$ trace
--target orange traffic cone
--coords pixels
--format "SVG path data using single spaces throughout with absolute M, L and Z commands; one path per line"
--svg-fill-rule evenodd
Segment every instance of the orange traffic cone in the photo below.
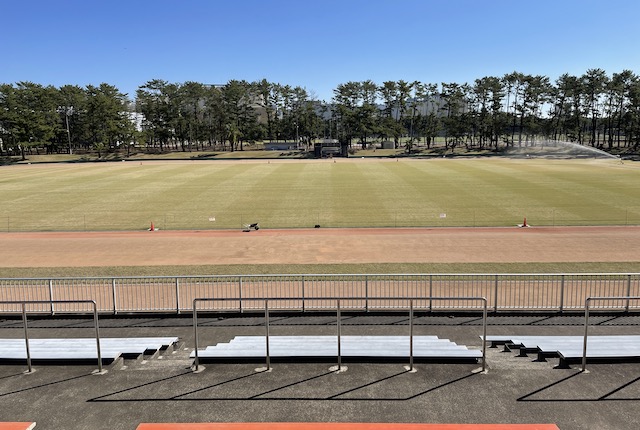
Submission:
M 526 217 L 524 217 L 523 223 L 523 227 L 528 227 Z
M 149 231 L 155 231 L 154 223 L 152 221 L 151 224 Z

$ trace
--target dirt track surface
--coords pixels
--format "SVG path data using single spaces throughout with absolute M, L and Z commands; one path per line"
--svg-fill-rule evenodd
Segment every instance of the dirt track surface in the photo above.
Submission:
M 186 231 L 63 233 L 0 233 L 0 267 L 56 267 L 260 264 L 404 263 L 561 262 L 634 262 L 640 260 L 640 227 L 565 227 L 513 228 L 323 229 L 237 231 Z

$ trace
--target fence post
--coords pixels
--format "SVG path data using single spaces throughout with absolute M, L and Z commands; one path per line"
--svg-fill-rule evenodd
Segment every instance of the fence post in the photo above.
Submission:
M 49 296 L 49 300 L 51 301 L 50 306 L 50 311 L 52 316 L 54 315 L 54 311 L 53 294 L 53 280 L 51 279 L 48 280 Z
M 238 280 L 238 284 L 239 292 L 238 290 L 239 304 L 239 312 L 242 313 L 243 313 L 242 299 L 242 287 L 243 281 L 242 276 L 239 276 Z
M 498 308 L 498 289 L 499 279 L 497 274 L 495 275 L 494 288 L 494 312 L 496 312 L 497 314 Z
M 433 299 L 432 301 L 433 294 L 432 289 L 433 291 L 433 275 L 430 274 L 429 277 L 429 310 L 432 311 L 433 309 Z
M 564 306 L 564 300 L 565 280 L 565 275 L 561 275 L 561 283 L 560 300 L 560 304 L 559 311 L 562 312 L 563 312 Z
M 305 310 L 305 278 L 303 274 L 302 279 L 302 311 L 304 314 Z
M 627 277 L 627 291 L 626 296 L 629 298 L 627 298 L 626 302 L 625 311 L 628 312 L 630 308 L 630 299 L 629 297 L 631 297 L 631 274 L 628 274 Z
M 112 289 L 113 307 L 113 311 L 114 315 L 117 315 L 117 302 L 116 283 L 116 279 L 114 278 L 112 278 Z
M 368 275 L 365 275 L 365 311 L 368 312 L 369 312 L 369 290 L 368 279 Z
M 180 314 L 180 294 L 179 283 L 179 279 L 177 276 L 175 279 L 175 284 L 176 304 L 176 308 L 177 314 Z

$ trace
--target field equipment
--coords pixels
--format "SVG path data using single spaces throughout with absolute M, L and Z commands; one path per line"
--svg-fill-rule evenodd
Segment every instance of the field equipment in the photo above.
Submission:
M 246 232 L 250 232 L 252 229 L 256 231 L 260 228 L 258 223 L 253 223 L 249 224 L 244 224 L 244 228 L 243 231 Z

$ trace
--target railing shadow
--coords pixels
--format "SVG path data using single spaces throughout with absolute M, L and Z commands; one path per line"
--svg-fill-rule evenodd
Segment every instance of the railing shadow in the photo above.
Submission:
M 87 400 L 89 402 L 123 403 L 130 402 L 157 402 L 176 401 L 180 402 L 203 401 L 328 401 L 352 401 L 361 402 L 384 401 L 408 401 L 439 390 L 450 385 L 460 382 L 478 375 L 477 373 L 469 373 L 462 376 L 442 383 L 406 397 L 393 398 L 373 396 L 359 397 L 343 397 L 374 385 L 380 384 L 406 374 L 406 371 L 398 372 L 327 396 L 291 396 L 287 397 L 273 396 L 266 396 L 295 386 L 316 381 L 336 373 L 330 370 L 307 377 L 261 392 L 238 397 L 220 396 L 221 397 L 200 396 L 185 398 L 224 385 L 260 375 L 260 371 L 228 379 L 193 390 L 172 395 L 168 397 L 142 398 L 141 397 L 122 399 L 112 397 L 143 388 L 148 388 L 154 385 L 171 381 L 191 374 L 191 371 L 141 384 L 100 396 Z
M 589 402 L 612 401 L 636 401 L 640 400 L 640 397 L 630 398 L 610 398 L 611 396 L 640 381 L 640 376 L 635 378 L 608 392 L 601 396 L 594 398 L 556 398 L 532 399 L 531 397 L 544 392 L 550 389 L 566 382 L 584 373 L 580 372 L 577 372 L 559 380 L 540 388 L 517 399 L 515 399 L 519 402 L 554 403 L 569 402 Z

